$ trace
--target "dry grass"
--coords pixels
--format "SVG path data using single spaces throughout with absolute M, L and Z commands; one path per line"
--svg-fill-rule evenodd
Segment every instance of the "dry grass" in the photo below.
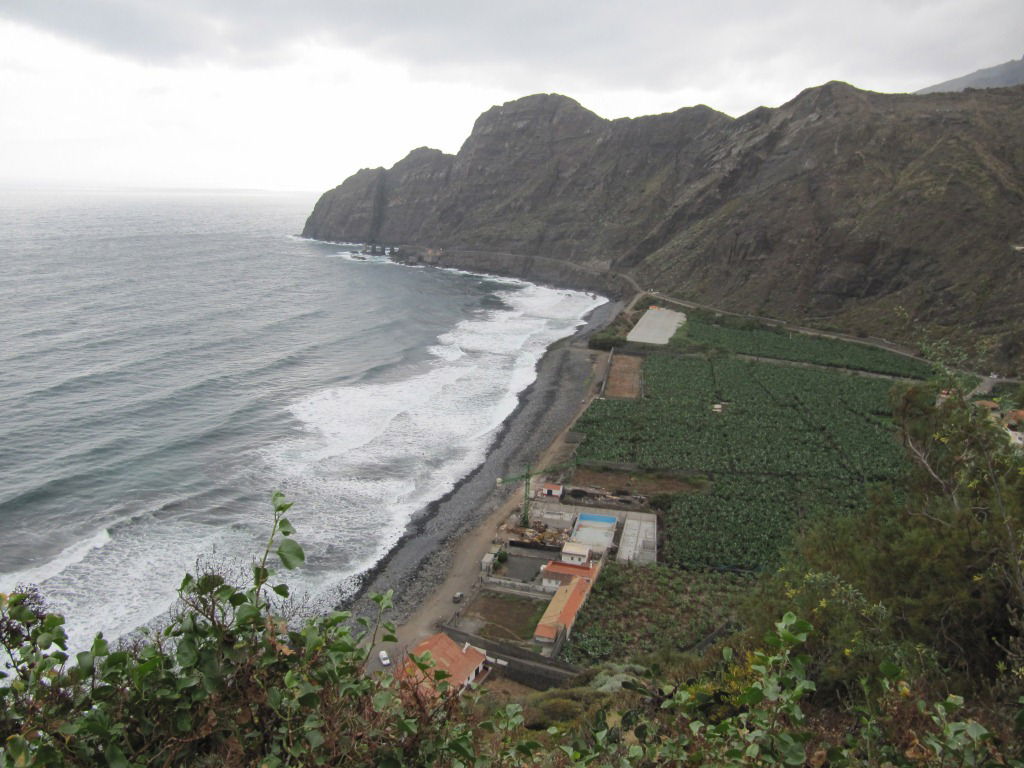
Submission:
M 610 398 L 631 399 L 639 398 L 641 391 L 641 374 L 643 362 L 643 358 L 634 356 L 622 355 L 615 355 L 612 360 L 612 366 L 609 372 L 605 395 Z
M 468 608 L 465 614 L 467 619 L 479 621 L 480 627 L 477 633 L 486 638 L 508 642 L 518 642 L 531 641 L 537 624 L 547 605 L 546 601 L 493 592 L 483 592 Z

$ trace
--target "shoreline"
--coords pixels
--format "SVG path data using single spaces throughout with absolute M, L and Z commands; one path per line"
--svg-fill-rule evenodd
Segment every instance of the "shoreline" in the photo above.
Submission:
M 525 463 L 534 463 L 575 420 L 592 381 L 596 351 L 588 349 L 585 339 L 615 318 L 623 303 L 612 298 L 589 313 L 577 332 L 550 345 L 538 362 L 536 379 L 518 395 L 518 404 L 500 427 L 481 464 L 454 485 L 446 495 L 433 501 L 414 515 L 400 541 L 380 560 L 363 574 L 357 593 L 343 606 L 357 615 L 375 614 L 376 606 L 368 596 L 394 589 L 394 606 L 384 618 L 404 626 L 429 603 L 434 603 L 442 586 L 457 564 L 456 549 L 464 537 L 478 537 L 486 531 L 488 543 L 494 532 L 491 522 L 515 494 L 516 484 L 497 486 L 497 478 L 520 472 Z

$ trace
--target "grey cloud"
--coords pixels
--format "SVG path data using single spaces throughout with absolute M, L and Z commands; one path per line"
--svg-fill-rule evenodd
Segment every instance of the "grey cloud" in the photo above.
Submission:
M 64 35 L 116 55 L 167 64 L 210 59 L 254 66 L 286 55 L 289 44 L 311 38 L 360 49 L 391 60 L 400 60 L 425 76 L 459 77 L 524 90 L 596 86 L 668 91 L 688 87 L 708 88 L 749 72 L 814 85 L 813 76 L 851 80 L 858 86 L 905 82 L 906 91 L 1021 55 L 1018 33 L 1024 25 L 1024 4 L 1017 0 L 973 0 L 968 13 L 960 0 L 866 0 L 838 3 L 804 0 L 706 0 L 700 3 L 681 0 L 558 0 L 493 3 L 465 0 L 402 2 L 395 0 L 221 0 L 217 2 L 197 0 L 7 0 L 0 7 L 0 16 Z

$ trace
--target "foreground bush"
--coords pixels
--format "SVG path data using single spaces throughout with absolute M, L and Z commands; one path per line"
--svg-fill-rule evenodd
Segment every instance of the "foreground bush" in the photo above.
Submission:
M 99 635 L 90 649 L 69 658 L 62 617 L 46 613 L 36 592 L 0 596 L 0 640 L 10 659 L 0 689 L 0 730 L 5 741 L 0 766 L 108 765 L 117 768 L 138 765 L 345 765 L 450 764 L 469 753 L 470 723 L 452 715 L 458 705 L 454 697 L 406 697 L 392 678 L 372 678 L 365 673 L 367 651 L 381 630 L 391 640 L 392 625 L 358 619 L 353 630 L 348 613 L 338 612 L 313 619 L 294 630 L 270 610 L 270 595 L 288 596 L 285 584 L 270 585 L 274 574 L 267 563 L 273 549 L 284 568 L 292 569 L 305 560 L 301 547 L 289 536 L 294 531 L 284 514 L 291 505 L 275 494 L 273 532 L 260 561 L 252 567 L 252 584 L 242 590 L 215 574 L 186 575 L 179 589 L 179 611 L 162 634 L 149 642 L 115 650 Z M 381 613 L 389 607 L 390 595 L 375 597 Z
M 287 586 L 274 584 L 268 562 L 273 551 L 287 570 L 305 560 L 284 514 L 290 505 L 275 494 L 273 531 L 248 587 L 240 589 L 213 572 L 184 577 L 179 608 L 166 630 L 150 641 L 114 649 L 99 635 L 88 650 L 69 658 L 62 617 L 47 613 L 38 594 L 30 590 L 0 597 L 0 641 L 9 658 L 0 685 L 0 766 L 261 766 L 634 766 L 681 765 L 941 766 L 1024 765 L 1011 747 L 1000 747 L 988 729 L 973 720 L 956 720 L 962 702 L 954 696 L 935 706 L 914 703 L 896 665 L 884 666 L 874 691 L 848 715 L 854 719 L 848 733 L 839 737 L 814 731 L 800 705 L 815 684 L 807 676 L 807 658 L 798 653 L 812 629 L 789 613 L 766 639 L 766 649 L 733 661 L 728 652 L 718 674 L 726 683 L 716 692 L 704 681 L 682 686 L 632 680 L 622 694 L 593 697 L 598 706 L 569 733 L 552 728 L 535 738 L 524 727 L 522 708 L 515 704 L 494 709 L 486 719 L 474 714 L 473 698 L 450 695 L 442 673 L 434 671 L 436 695 L 385 676 L 366 674 L 366 655 L 379 633 L 392 640 L 393 627 L 379 618 L 390 605 L 390 595 L 377 596 L 378 621 L 356 620 L 339 611 L 292 628 L 273 610 L 270 594 L 287 598 Z M 546 716 L 563 722 L 583 714 L 582 704 L 552 695 Z M 429 671 L 429 657 L 413 661 Z

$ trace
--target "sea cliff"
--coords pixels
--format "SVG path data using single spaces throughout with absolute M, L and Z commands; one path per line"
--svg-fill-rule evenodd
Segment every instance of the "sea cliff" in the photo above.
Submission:
M 703 106 L 634 119 L 605 120 L 567 97 L 551 94 L 529 96 L 486 111 L 456 156 L 420 147 L 390 169 L 362 170 L 319 199 L 303 233 L 317 239 L 401 245 L 401 258 L 518 276 L 618 295 L 636 284 L 727 309 L 912 342 L 921 330 L 980 350 L 977 356 L 1009 372 L 1020 368 L 1024 352 L 1024 145 L 1024 87 L 925 95 L 870 93 L 835 81 L 803 92 L 777 109 L 759 108 L 737 119 Z

